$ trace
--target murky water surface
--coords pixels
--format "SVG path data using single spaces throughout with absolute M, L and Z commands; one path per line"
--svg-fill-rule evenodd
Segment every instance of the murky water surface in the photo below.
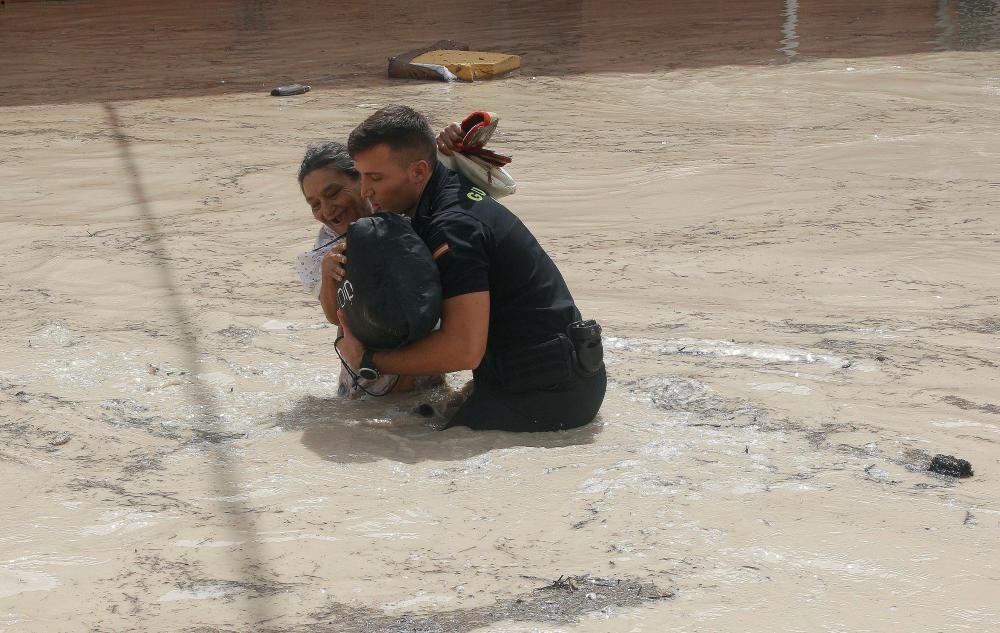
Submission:
M 814 631 L 991 630 L 1000 619 L 999 496 L 1000 203 L 1000 5 L 993 0 L 852 2 L 508 2 L 486 17 L 457 2 L 40 2 L 9 0 L 0 9 L 0 249 L 0 347 L 0 464 L 3 528 L 0 538 L 0 631 L 406 630 L 477 631 Z M 510 202 L 559 263 L 586 313 L 604 322 L 613 383 L 599 422 L 573 432 L 532 436 L 434 430 L 412 413 L 413 398 L 348 403 L 335 397 L 337 363 L 319 306 L 300 291 L 291 263 L 315 233 L 293 175 L 306 142 L 342 138 L 373 109 L 393 101 L 416 105 L 440 125 L 482 107 L 505 115 L 497 145 L 512 153 L 520 190 Z M 387 56 L 444 37 L 524 56 L 520 77 L 470 85 L 393 82 L 382 78 Z M 976 476 L 958 483 L 923 470 L 936 452 L 968 458 Z M 624 600 L 600 579 L 656 585 L 655 600 Z M 266 90 L 296 80 L 314 86 L 306 96 L 275 100 Z M 541 589 L 562 575 L 581 578 L 579 588 Z

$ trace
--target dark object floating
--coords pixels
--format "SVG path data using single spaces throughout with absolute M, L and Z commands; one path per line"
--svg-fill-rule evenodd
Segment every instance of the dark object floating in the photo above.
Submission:
M 929 467 L 929 470 L 940 474 L 953 477 L 966 478 L 973 476 L 973 470 L 970 463 L 966 460 L 947 455 L 939 454 L 934 456 Z
M 422 417 L 429 418 L 433 417 L 435 413 L 433 408 L 430 404 L 426 403 L 421 403 L 415 408 L 414 412 Z
M 309 85 L 297 84 L 293 84 L 274 88 L 270 93 L 271 96 L 287 96 L 303 94 L 310 91 L 311 87 Z

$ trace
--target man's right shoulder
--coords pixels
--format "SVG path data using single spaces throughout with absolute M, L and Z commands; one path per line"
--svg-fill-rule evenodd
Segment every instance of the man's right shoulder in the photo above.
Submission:
M 449 191 L 439 199 L 439 207 L 436 214 L 461 214 L 472 218 L 480 222 L 487 222 L 498 214 L 503 215 L 512 213 L 505 206 L 493 198 L 485 191 L 463 178 L 458 187 Z

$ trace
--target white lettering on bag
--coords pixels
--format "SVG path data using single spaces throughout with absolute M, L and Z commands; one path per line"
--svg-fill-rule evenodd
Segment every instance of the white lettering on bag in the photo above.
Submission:
M 346 307 L 353 300 L 354 294 L 353 286 L 349 280 L 345 280 L 337 290 L 337 300 L 338 306 L 342 309 Z

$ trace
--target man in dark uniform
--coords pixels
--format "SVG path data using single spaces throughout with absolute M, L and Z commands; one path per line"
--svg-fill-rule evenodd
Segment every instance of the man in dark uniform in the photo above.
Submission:
M 390 211 L 408 215 L 417 234 L 425 241 L 439 269 L 443 294 L 440 329 L 423 339 L 394 351 L 365 351 L 347 326 L 341 350 L 362 358 L 360 369 L 405 375 L 425 375 L 471 369 L 474 377 L 473 391 L 449 424 L 474 428 L 519 431 L 543 431 L 576 427 L 594 419 L 604 398 L 607 380 L 600 349 L 599 325 L 583 321 L 561 273 L 524 224 L 504 206 L 437 161 L 435 136 L 424 116 L 406 106 L 389 106 L 373 114 L 352 132 L 347 146 L 361 176 L 362 195 L 370 200 L 375 212 Z

